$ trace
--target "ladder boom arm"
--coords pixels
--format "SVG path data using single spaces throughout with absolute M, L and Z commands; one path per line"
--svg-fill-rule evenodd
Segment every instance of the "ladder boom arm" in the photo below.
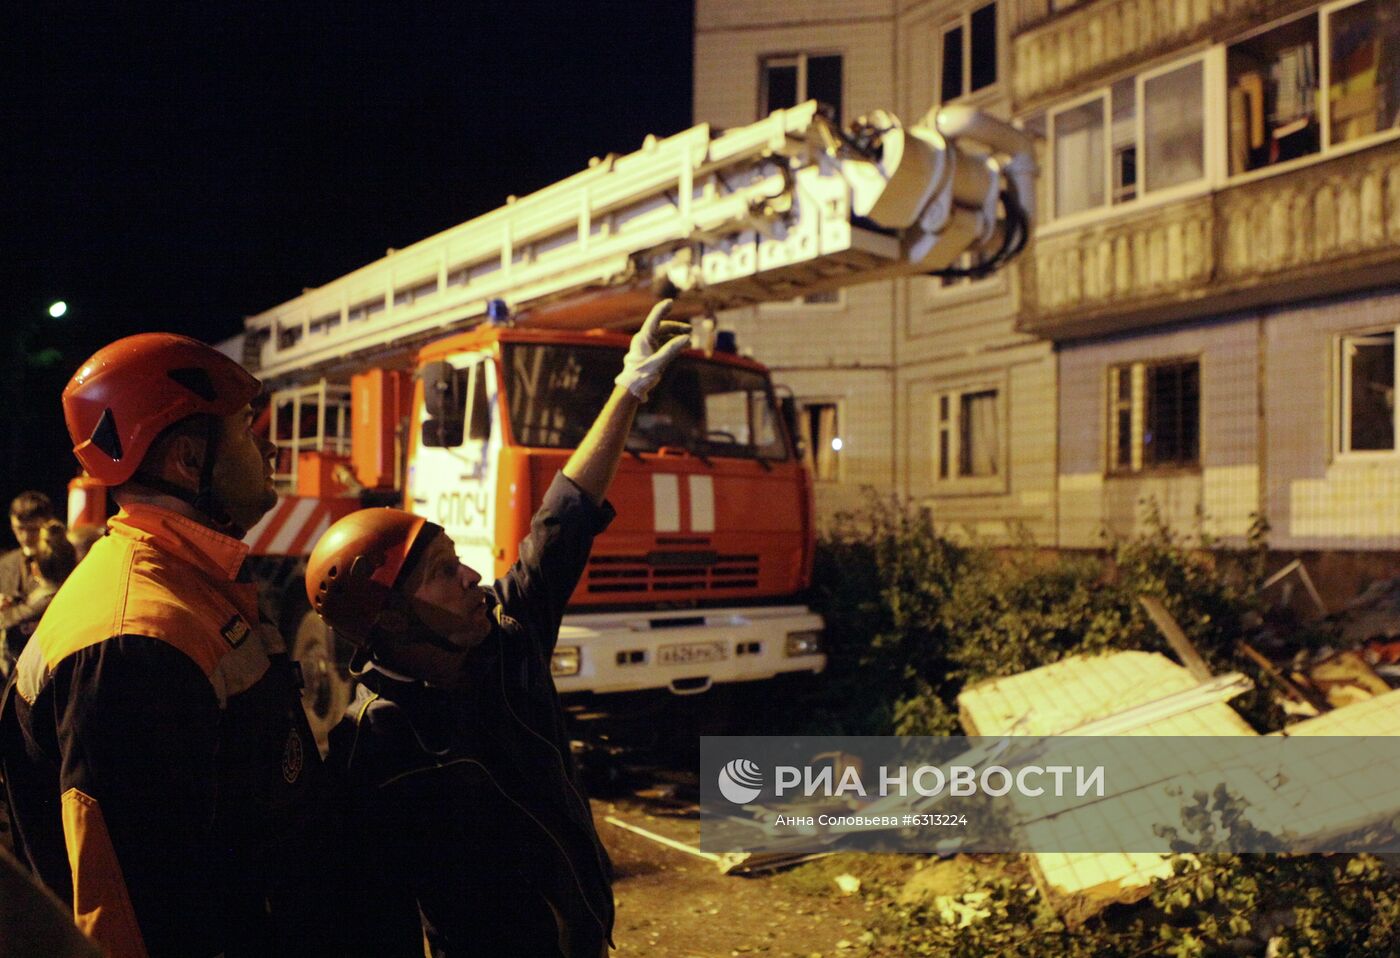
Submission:
M 644 290 L 676 295 L 695 312 L 773 301 L 883 278 L 949 270 L 965 254 L 973 254 L 975 276 L 1000 268 L 1022 247 L 1030 231 L 1035 169 L 1029 136 L 971 107 L 944 107 L 908 127 L 881 110 L 840 131 L 810 101 L 743 127 L 716 133 L 705 123 L 662 140 L 650 136 L 636 153 L 595 160 L 582 172 L 386 257 L 245 321 L 246 353 L 264 379 L 289 378 L 365 356 L 398 351 L 483 320 L 491 300 L 504 299 L 519 322 L 543 325 L 620 325 L 638 320 L 634 296 L 611 297 L 630 308 L 613 316 L 606 311 L 607 293 Z M 576 317 L 567 308 L 580 300 L 592 303 Z

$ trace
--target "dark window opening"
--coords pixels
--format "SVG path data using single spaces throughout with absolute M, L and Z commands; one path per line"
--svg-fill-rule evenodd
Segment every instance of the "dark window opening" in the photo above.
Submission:
M 993 2 L 972 12 L 970 19 L 970 91 L 977 91 L 995 83 L 997 79 L 997 45 L 996 6 Z
M 963 95 L 963 28 L 959 26 L 947 31 L 943 34 L 942 51 L 942 71 L 940 93 L 941 101 L 946 103 Z

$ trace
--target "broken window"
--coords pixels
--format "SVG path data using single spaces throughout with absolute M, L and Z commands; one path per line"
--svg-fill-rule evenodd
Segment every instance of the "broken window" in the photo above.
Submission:
M 1109 437 L 1108 462 L 1110 471 L 1127 472 L 1169 468 L 1190 468 L 1200 464 L 1200 385 L 1199 362 L 1193 359 L 1121 364 L 1109 369 Z
M 1395 332 L 1391 331 L 1343 337 L 1340 344 L 1340 419 L 1339 452 L 1393 451 L 1396 447 L 1394 403 L 1395 387 Z

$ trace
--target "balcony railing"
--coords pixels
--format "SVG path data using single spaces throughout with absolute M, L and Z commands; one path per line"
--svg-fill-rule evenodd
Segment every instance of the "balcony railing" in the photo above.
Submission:
M 1039 238 L 1023 258 L 1021 330 L 1054 339 L 1074 338 L 1323 295 L 1330 295 L 1400 282 L 1400 140 L 1391 140 L 1363 150 L 1233 185 L 1198 198 L 1125 215 L 1106 214 L 1103 223 Z

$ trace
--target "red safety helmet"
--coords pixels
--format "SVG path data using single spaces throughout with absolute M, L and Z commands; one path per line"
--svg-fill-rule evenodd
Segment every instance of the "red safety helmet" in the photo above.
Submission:
M 61 394 L 65 418 L 76 456 L 86 472 L 105 486 L 118 486 L 133 477 L 155 437 L 172 424 L 193 414 L 231 415 L 253 400 L 262 389 L 259 381 L 235 361 L 206 344 L 184 336 L 150 332 L 123 338 L 96 352 L 74 375 Z
M 334 523 L 316 544 L 308 561 L 305 578 L 307 596 L 312 608 L 340 635 L 358 645 L 368 645 L 385 612 L 392 610 L 402 617 L 406 608 L 394 590 L 412 569 L 418 557 L 444 529 L 418 515 L 391 508 L 371 508 L 353 512 Z M 397 621 L 395 631 L 401 631 L 410 623 Z

